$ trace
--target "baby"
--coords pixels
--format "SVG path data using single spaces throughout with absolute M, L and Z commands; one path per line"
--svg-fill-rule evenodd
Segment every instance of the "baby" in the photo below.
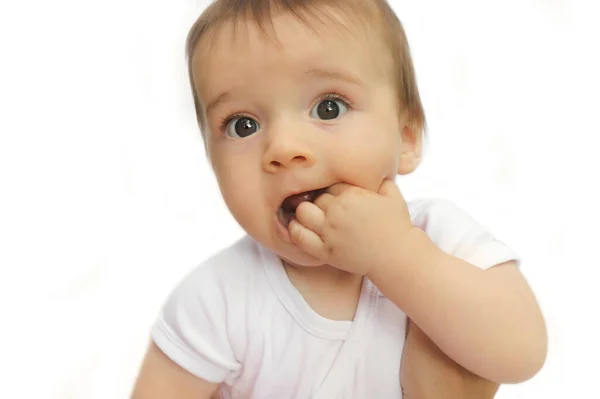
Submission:
M 204 262 L 173 291 L 152 331 L 152 342 L 134 389 L 133 398 L 208 398 L 216 392 L 223 398 L 250 398 L 387 399 L 406 397 L 424 398 L 493 397 L 497 384 L 529 380 L 543 365 L 546 354 L 546 326 L 537 303 L 518 267 L 518 256 L 452 203 L 444 200 L 414 200 L 407 204 L 393 179 L 413 172 L 420 163 L 425 116 L 419 96 L 409 47 L 401 24 L 385 0 L 216 0 L 199 18 L 188 36 L 189 71 L 199 123 L 222 196 L 247 236 Z M 483 391 L 468 390 L 483 385 Z

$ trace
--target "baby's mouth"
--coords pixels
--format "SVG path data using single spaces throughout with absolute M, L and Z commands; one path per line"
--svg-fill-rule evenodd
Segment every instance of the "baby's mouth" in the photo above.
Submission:
M 302 193 L 293 195 L 286 198 L 281 205 L 278 212 L 278 216 L 280 221 L 287 227 L 291 221 L 295 218 L 297 208 L 301 203 L 306 201 L 310 202 L 314 202 L 321 194 L 325 193 L 327 188 L 324 188 L 316 190 L 309 191 Z

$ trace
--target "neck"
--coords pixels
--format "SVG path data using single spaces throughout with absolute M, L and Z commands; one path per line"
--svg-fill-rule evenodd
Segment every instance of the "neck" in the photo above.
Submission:
M 327 265 L 314 267 L 306 267 L 291 265 L 284 261 L 284 267 L 291 282 L 302 295 L 315 312 L 328 319 L 349 321 L 353 320 L 360 299 L 363 277 L 345 272 Z
M 343 271 L 328 265 L 309 267 L 297 266 L 284 261 L 282 262 L 290 279 L 294 285 L 310 285 L 313 289 L 326 288 L 330 289 L 333 286 L 339 289 L 348 289 L 352 290 L 357 287 L 361 288 L 363 277 Z

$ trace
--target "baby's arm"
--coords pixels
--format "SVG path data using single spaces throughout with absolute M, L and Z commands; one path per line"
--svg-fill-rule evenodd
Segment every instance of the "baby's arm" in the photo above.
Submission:
M 376 269 L 368 275 L 375 285 L 422 329 L 443 352 L 465 368 L 486 379 L 500 383 L 515 383 L 527 380 L 537 373 L 545 361 L 547 342 L 544 320 L 535 298 L 529 286 L 513 261 L 484 270 L 466 261 L 441 251 L 422 230 L 416 228 L 410 242 L 401 243 L 394 263 Z
M 203 380 L 189 373 L 180 367 L 170 359 L 153 343 L 151 343 L 140 370 L 131 398 L 136 399 L 210 399 L 217 389 L 218 385 Z
M 468 371 L 445 355 L 420 329 L 416 324 L 410 322 L 408 328 L 408 334 L 403 352 L 401 372 L 401 382 L 404 399 L 493 399 L 499 387 L 498 384 L 484 379 Z
M 245 275 L 239 267 L 238 255 L 241 251 L 226 250 L 218 253 L 203 262 L 178 283 L 165 302 L 151 331 L 152 342 L 149 348 L 140 371 L 133 396 L 134 399 L 187 398 L 213 399 L 217 386 L 242 367 L 233 351 L 228 321 L 235 323 L 243 337 L 243 323 L 236 323 L 239 319 L 235 299 L 228 297 L 224 287 L 231 288 L 243 284 Z M 231 270 L 238 271 L 237 275 L 231 276 Z

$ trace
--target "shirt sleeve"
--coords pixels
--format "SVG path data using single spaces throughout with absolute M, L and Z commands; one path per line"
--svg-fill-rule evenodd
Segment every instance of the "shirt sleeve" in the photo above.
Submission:
M 212 383 L 220 383 L 224 381 L 233 373 L 240 369 L 241 365 L 236 359 L 229 340 L 227 328 L 227 308 L 222 286 L 212 271 L 213 267 L 209 264 L 203 264 L 186 277 L 173 291 L 164 305 L 155 324 L 152 328 L 152 339 L 161 350 L 172 360 L 181 367 L 196 376 Z
M 424 200 L 410 205 L 409 209 L 413 218 L 413 224 L 425 231 L 432 241 L 443 251 L 466 261 L 484 270 L 509 261 L 515 261 L 519 266 L 520 262 L 518 254 L 502 242 L 496 239 L 490 232 L 477 222 L 464 211 L 448 200 Z

